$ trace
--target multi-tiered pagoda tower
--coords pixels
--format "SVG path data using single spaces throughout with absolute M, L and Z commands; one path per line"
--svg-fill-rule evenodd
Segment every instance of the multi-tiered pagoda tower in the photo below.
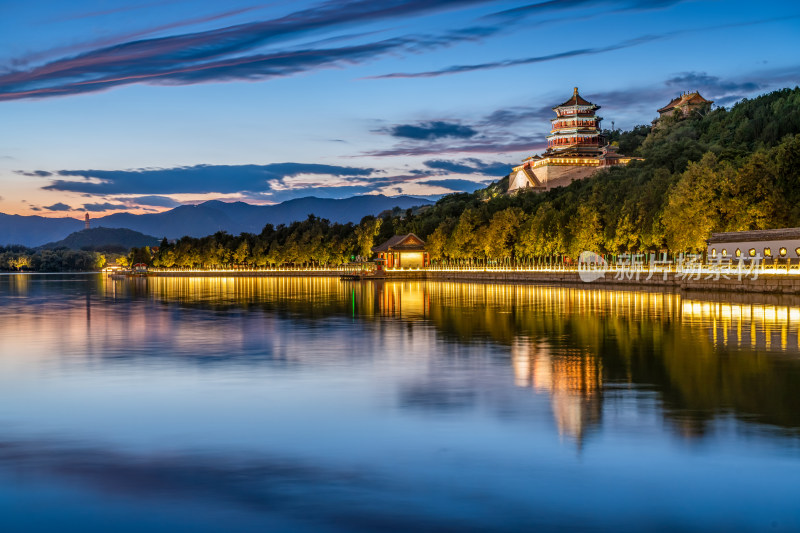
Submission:
M 586 100 L 580 96 L 576 87 L 571 98 L 554 108 L 557 117 L 552 119 L 551 132 L 547 137 L 548 147 L 542 155 L 535 155 L 523 161 L 523 164 L 513 169 L 509 185 L 509 192 L 527 188 L 538 190 L 548 190 L 555 187 L 567 185 L 573 181 L 586 178 L 601 168 L 626 164 L 635 158 L 618 155 L 614 147 L 607 144 L 599 129 L 602 118 L 597 116 L 596 111 L 601 107 Z
M 604 143 L 599 131 L 599 125 L 602 118 L 597 117 L 595 113 L 600 107 L 587 101 L 580 96 L 576 86 L 572 97 L 560 105 L 553 108 L 557 116 L 551 120 L 552 125 L 551 132 L 548 136 L 548 148 L 546 153 L 554 154 L 558 153 L 563 155 L 570 154 L 577 156 L 598 156 Z

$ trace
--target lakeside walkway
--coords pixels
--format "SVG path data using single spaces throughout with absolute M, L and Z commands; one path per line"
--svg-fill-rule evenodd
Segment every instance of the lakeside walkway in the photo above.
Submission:
M 574 267 L 540 268 L 483 268 L 477 267 L 409 269 L 387 269 L 384 276 L 373 281 L 415 280 L 541 284 L 597 286 L 636 286 L 678 291 L 716 291 L 754 293 L 800 294 L 800 270 L 768 266 L 751 269 L 720 269 L 713 265 L 698 265 L 692 268 L 621 269 L 612 267 L 599 270 L 588 269 L 579 270 Z M 348 272 L 342 268 L 237 268 L 233 269 L 149 269 L 146 275 L 161 277 L 340 277 Z

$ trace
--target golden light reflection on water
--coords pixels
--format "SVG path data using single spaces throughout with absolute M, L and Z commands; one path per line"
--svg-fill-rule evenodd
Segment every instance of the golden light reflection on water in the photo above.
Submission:
M 683 322 L 689 325 L 710 325 L 713 343 L 728 346 L 763 348 L 769 350 L 777 349 L 782 351 L 800 347 L 800 336 L 797 331 L 800 326 L 800 307 L 770 303 L 734 303 L 685 300 L 682 305 Z
M 800 359 L 799 355 L 800 299 L 765 295 L 683 294 L 590 288 L 420 281 L 347 283 L 334 278 L 156 278 L 121 280 L 99 277 L 88 282 L 63 285 L 63 299 L 49 297 L 47 279 L 9 275 L 0 280 L 5 309 L 1 326 L 0 368 L 10 376 L 24 367 L 33 371 L 40 360 L 69 357 L 91 361 L 122 354 L 131 346 L 152 344 L 167 353 L 195 357 L 214 356 L 268 346 L 274 357 L 300 360 L 306 352 L 325 352 L 324 336 L 305 352 L 292 348 L 275 321 L 250 321 L 247 327 L 234 327 L 224 321 L 243 311 L 310 321 L 347 318 L 347 323 L 402 325 L 420 324 L 434 332 L 375 337 L 370 343 L 404 342 L 417 358 L 436 358 L 436 343 L 470 346 L 485 342 L 506 355 L 507 387 L 525 388 L 549 398 L 553 418 L 561 434 L 582 440 L 589 430 L 602 424 L 604 408 L 611 400 L 606 390 L 619 385 L 658 391 L 664 403 L 664 416 L 685 436 L 702 435 L 709 421 L 726 413 L 793 430 L 800 428 Z M 184 320 L 175 307 L 206 310 L 203 320 Z
M 574 353 L 565 353 L 555 356 L 547 342 L 530 342 L 520 339 L 511 346 L 512 364 L 514 368 L 515 384 L 519 387 L 532 387 L 536 392 L 549 394 L 554 418 L 559 434 L 573 437 L 580 443 L 587 429 L 600 423 L 602 412 L 602 361 L 597 357 L 590 354 Z
M 142 297 L 212 307 L 227 306 L 286 311 L 308 318 L 342 315 L 365 321 L 389 319 L 430 324 L 448 342 L 493 342 L 508 349 L 513 384 L 549 396 L 554 419 L 561 433 L 581 440 L 587 429 L 601 424 L 604 390 L 610 382 L 668 390 L 672 421 L 685 436 L 702 434 L 707 422 L 720 412 L 734 412 L 781 426 L 800 427 L 800 399 L 785 400 L 785 394 L 797 386 L 800 300 L 768 295 L 686 294 L 574 287 L 418 281 L 351 283 L 332 278 L 165 278 L 149 280 L 137 289 Z M 116 284 L 114 290 L 130 290 L 130 286 Z
M 540 286 L 421 281 L 350 283 L 324 277 L 298 278 L 197 277 L 193 278 L 155 278 L 127 281 L 105 280 L 105 294 L 113 296 L 145 296 L 157 300 L 216 305 L 247 305 L 268 301 L 281 301 L 299 307 L 327 307 L 355 304 L 355 312 L 363 316 L 377 315 L 413 319 L 428 317 L 432 307 L 450 307 L 469 314 L 474 320 L 485 309 L 496 315 L 529 308 L 563 315 L 624 317 L 631 319 L 657 319 L 661 321 L 677 321 L 685 325 L 707 327 L 715 343 L 782 349 L 798 346 L 798 329 L 800 325 L 800 301 L 782 305 L 769 302 L 782 297 L 730 295 L 741 302 L 710 301 L 698 296 L 667 293 Z M 14 281 L 18 290 L 25 290 L 26 276 Z

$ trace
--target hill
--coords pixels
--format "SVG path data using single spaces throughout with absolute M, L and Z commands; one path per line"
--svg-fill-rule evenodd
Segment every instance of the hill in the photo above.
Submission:
M 328 223 L 313 216 L 285 227 L 266 226 L 260 234 L 212 234 L 200 239 L 187 237 L 158 251 L 153 263 L 162 266 L 207 266 L 233 264 L 336 264 L 350 260 L 355 255 L 370 256 L 371 247 L 396 234 L 412 232 L 427 240 L 427 250 L 433 259 L 522 260 L 558 256 L 576 257 L 584 250 L 611 254 L 664 250 L 680 252 L 704 249 L 704 241 L 712 231 L 759 229 L 800 226 L 800 88 L 781 90 L 735 104 L 731 109 L 706 109 L 689 117 L 664 118 L 655 129 L 645 125 L 626 131 L 607 131 L 603 134 L 627 153 L 645 158 L 624 167 L 612 167 L 584 180 L 542 193 L 527 191 L 507 195 L 508 176 L 480 191 L 443 196 L 436 204 L 408 212 L 395 209 L 361 221 L 359 225 Z
M 84 222 L 73 218 L 52 218 L 37 216 L 8 215 L 0 213 L 0 245 L 17 244 L 27 246 L 35 246 L 43 243 L 60 239 L 73 232 L 78 231 L 84 227 Z
M 73 250 L 98 251 L 126 252 L 133 247 L 156 246 L 160 243 L 157 238 L 124 228 L 111 228 L 100 227 L 87 229 L 72 233 L 64 239 L 43 245 L 42 249 L 50 249 L 67 248 Z
M 125 228 L 149 235 L 174 239 L 185 235 L 199 237 L 221 231 L 237 234 L 243 232 L 259 233 L 268 222 L 274 225 L 285 224 L 303 220 L 310 214 L 339 223 L 357 222 L 367 215 L 374 215 L 398 207 L 405 209 L 422 205 L 433 205 L 430 200 L 408 196 L 389 197 L 382 195 L 365 195 L 342 199 L 300 198 L 269 206 L 260 206 L 239 202 L 228 203 L 219 201 L 211 201 L 196 205 L 185 205 L 161 213 L 137 215 L 126 213 L 118 213 L 92 220 L 92 224 L 110 228 Z M 71 233 L 81 230 L 84 224 L 82 220 L 67 218 L 51 218 L 0 214 L 0 244 L 19 244 L 30 247 L 63 239 Z
M 524 192 L 506 196 L 507 179 L 471 194 L 448 195 L 416 216 L 383 221 L 377 240 L 388 238 L 393 233 L 413 232 L 427 239 L 430 253 L 434 259 L 499 258 L 507 257 L 524 258 L 555 255 L 577 256 L 583 250 L 614 253 L 669 249 L 674 252 L 701 250 L 711 232 L 800 226 L 800 88 L 780 90 L 738 103 L 729 109 L 719 108 L 683 118 L 664 119 L 655 130 L 645 124 L 628 131 L 607 131 L 603 133 L 625 153 L 644 157 L 644 161 L 598 173 L 594 177 L 543 193 Z
M 97 219 L 98 223 L 110 227 L 124 227 L 145 233 L 173 239 L 185 236 L 200 237 L 220 231 L 236 234 L 244 232 L 259 233 L 266 224 L 280 225 L 303 220 L 310 214 L 337 223 L 359 222 L 365 215 L 375 215 L 385 210 L 399 207 L 404 210 L 411 207 L 434 203 L 424 199 L 407 196 L 389 197 L 382 195 L 367 195 L 341 199 L 328 199 L 309 197 L 290 200 L 276 205 L 260 206 L 239 202 L 208 201 L 194 206 L 183 206 L 158 214 L 135 215 L 120 213 Z

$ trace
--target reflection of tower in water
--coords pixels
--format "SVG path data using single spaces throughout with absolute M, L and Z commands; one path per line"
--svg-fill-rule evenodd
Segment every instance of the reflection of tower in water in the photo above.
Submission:
M 580 445 L 587 430 L 600 423 L 602 414 L 602 364 L 599 358 L 594 355 L 578 351 L 562 351 L 555 356 L 548 344 L 518 337 L 512 345 L 512 364 L 514 369 L 516 385 L 522 387 L 532 387 L 536 392 L 549 394 L 554 418 L 560 434 L 574 437 Z

